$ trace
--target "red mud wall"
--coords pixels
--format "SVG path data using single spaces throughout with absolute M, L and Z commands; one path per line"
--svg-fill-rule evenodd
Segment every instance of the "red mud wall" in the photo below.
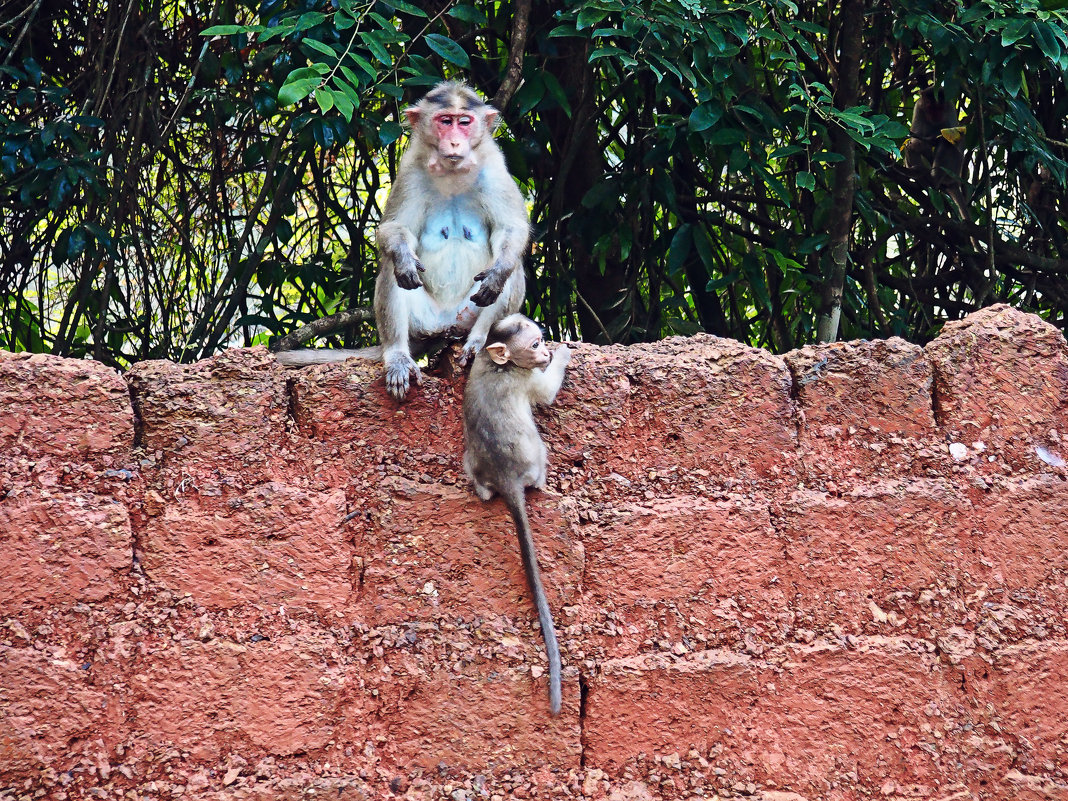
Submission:
M 897 339 L 801 349 L 782 358 L 707 335 L 627 348 L 579 346 L 558 404 L 540 415 L 553 463 L 548 491 L 531 494 L 532 516 L 564 654 L 564 712 L 548 718 L 543 655 L 510 523 L 500 502 L 483 506 L 468 489 L 461 471 L 460 381 L 430 377 L 403 406 L 386 398 L 377 365 L 355 363 L 284 372 L 263 349 L 233 351 L 199 364 L 142 363 L 123 377 L 98 363 L 0 353 L 0 798 L 64 799 L 691 798 L 820 799 L 1068 799 L 1068 349 L 1060 332 L 1032 316 L 996 306 L 953 325 L 925 349 Z

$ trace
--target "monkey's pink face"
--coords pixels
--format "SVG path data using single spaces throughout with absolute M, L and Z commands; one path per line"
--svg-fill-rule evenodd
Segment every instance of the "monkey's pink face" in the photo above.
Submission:
M 435 113 L 432 119 L 432 131 L 437 143 L 437 155 L 431 159 L 430 168 L 432 172 L 462 172 L 476 165 L 473 156 L 473 145 L 477 140 L 479 129 L 479 121 L 473 114 L 460 110 L 446 110 Z
M 527 326 L 513 340 L 515 346 L 512 350 L 512 361 L 521 367 L 529 369 L 543 368 L 551 362 L 551 356 L 548 346 L 543 339 L 542 332 L 535 326 Z

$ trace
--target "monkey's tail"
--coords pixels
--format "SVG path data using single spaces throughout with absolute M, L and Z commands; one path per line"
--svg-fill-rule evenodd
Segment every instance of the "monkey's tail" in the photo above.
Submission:
M 372 346 L 358 349 L 300 349 L 277 351 L 275 355 L 278 361 L 286 367 L 301 367 L 316 364 L 322 364 L 342 361 L 353 357 L 378 360 L 382 355 L 382 346 Z
M 549 663 L 550 684 L 549 688 L 551 713 L 555 716 L 559 714 L 561 707 L 561 660 L 552 615 L 541 580 L 534 543 L 526 509 L 524 487 L 515 486 L 501 494 L 514 520 L 517 530 L 522 560 L 530 588 L 536 605 Z

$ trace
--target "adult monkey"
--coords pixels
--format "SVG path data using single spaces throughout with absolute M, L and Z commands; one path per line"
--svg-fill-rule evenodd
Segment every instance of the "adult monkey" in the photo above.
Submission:
M 406 395 L 412 374 L 418 384 L 422 376 L 414 360 L 436 342 L 467 335 L 460 360 L 465 363 L 483 348 L 491 324 L 519 309 L 525 295 L 525 277 L 520 264 L 529 240 L 530 229 L 525 202 L 492 136 L 499 112 L 462 82 L 447 81 L 439 84 L 405 112 L 411 131 L 409 146 L 404 152 L 377 231 L 379 270 L 375 291 L 374 310 L 380 345 L 376 348 L 280 351 L 278 361 L 290 366 L 339 361 L 353 356 L 383 359 L 387 389 L 399 401 Z

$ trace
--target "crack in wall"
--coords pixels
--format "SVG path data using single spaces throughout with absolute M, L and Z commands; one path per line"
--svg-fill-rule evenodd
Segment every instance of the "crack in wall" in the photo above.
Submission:
M 136 510 L 125 495 L 121 500 L 114 498 L 125 506 L 127 517 L 130 524 L 131 552 L 129 573 L 133 576 L 144 576 L 139 555 L 143 550 L 143 514 Z M 134 436 L 131 445 L 131 455 L 144 448 L 144 435 L 143 404 L 139 393 L 133 382 L 124 374 L 122 378 L 126 384 L 129 395 Z M 138 497 L 143 498 L 145 490 L 143 486 L 138 489 Z M 140 478 L 140 469 L 137 474 Z
M 942 397 L 944 392 L 944 387 L 946 383 L 941 371 L 936 363 L 928 359 L 931 369 L 931 384 L 930 391 L 932 416 L 935 427 L 942 432 L 948 438 L 949 434 L 946 430 L 946 415 L 943 405 Z
M 796 369 L 788 362 L 783 360 L 791 379 L 788 395 L 791 403 L 791 419 L 794 425 L 795 447 L 798 465 L 802 476 L 808 473 L 808 467 L 805 461 L 805 452 L 802 446 L 802 433 L 804 429 L 804 410 L 800 395 L 800 390 L 802 385 L 814 379 L 803 380 Z
M 287 376 L 285 380 L 286 407 L 285 428 L 290 430 L 299 432 L 300 427 L 297 419 L 298 401 L 296 387 L 296 378 Z
M 134 435 L 132 445 L 132 451 L 143 447 L 144 439 L 144 423 L 142 415 L 142 405 L 139 393 L 133 382 L 124 375 L 123 380 L 125 381 L 130 399 Z
M 579 744 L 580 748 L 579 761 L 579 765 L 580 769 L 585 769 L 588 745 L 587 740 L 586 727 L 589 687 L 587 676 L 580 669 L 579 676 L 579 686 L 580 690 L 578 724 L 579 724 Z

